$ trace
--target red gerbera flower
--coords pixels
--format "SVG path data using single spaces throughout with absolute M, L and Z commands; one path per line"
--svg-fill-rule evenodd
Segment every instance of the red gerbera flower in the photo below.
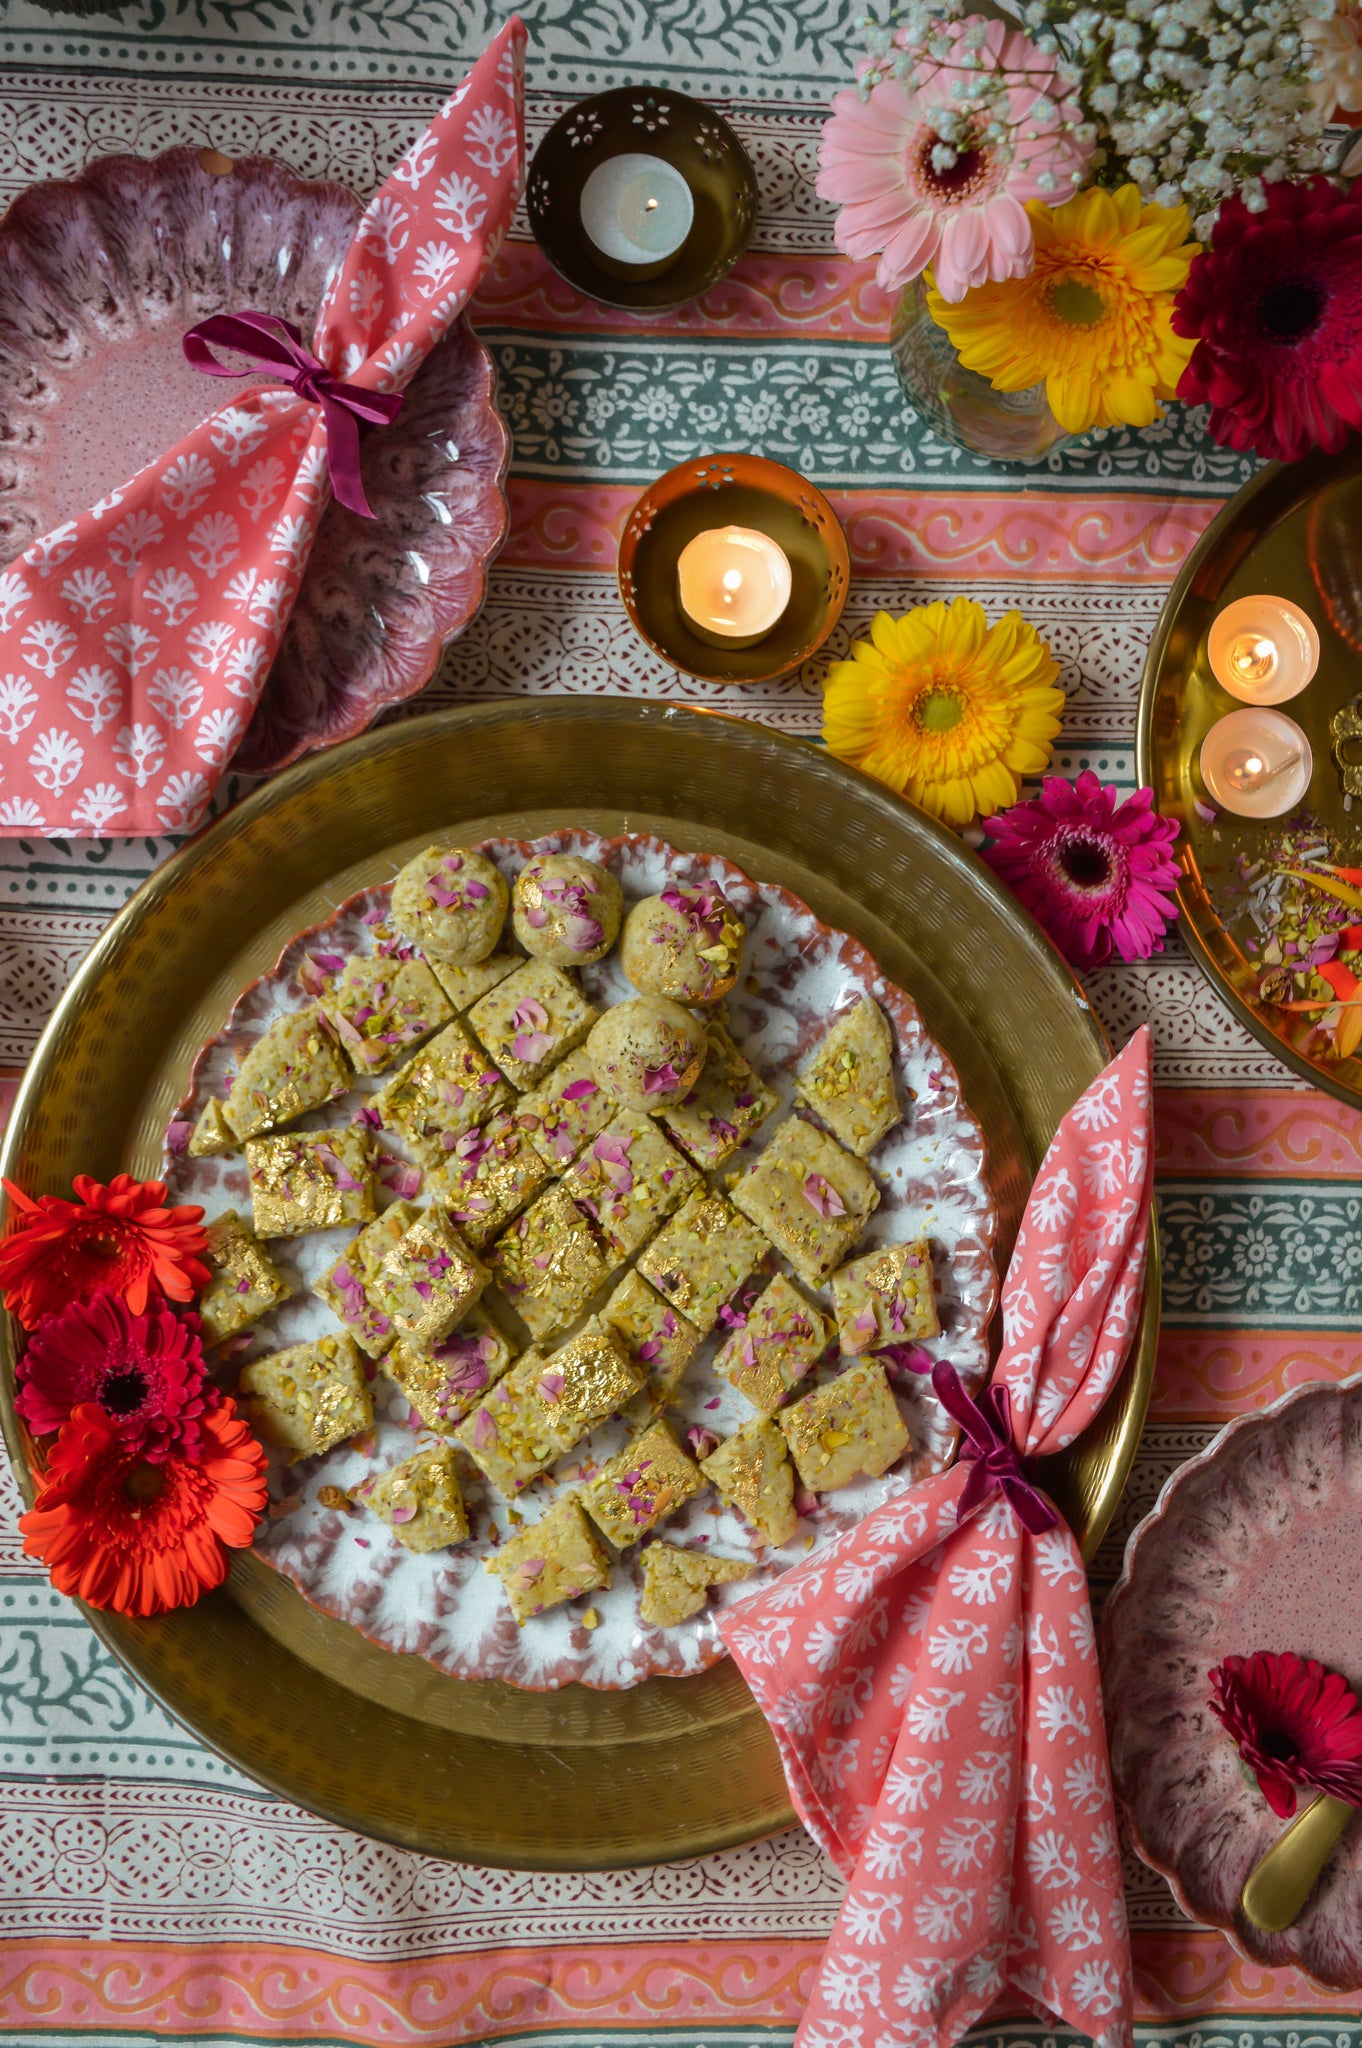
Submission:
M 93 1405 L 78 1406 L 60 1430 L 36 1504 L 20 1518 L 25 1554 L 46 1564 L 54 1587 L 92 1605 L 142 1617 L 190 1605 L 227 1576 L 229 1547 L 247 1548 L 266 1502 L 265 1454 L 228 1398 L 201 1420 L 203 1458 L 194 1461 L 176 1446 L 159 1463 L 128 1443 L 113 1420 Z
M 17 1366 L 16 1409 L 38 1436 L 58 1431 L 76 1406 L 93 1403 L 113 1422 L 127 1443 L 155 1463 L 164 1459 L 172 1443 L 192 1459 L 201 1453 L 200 1419 L 220 1396 L 206 1379 L 198 1316 L 179 1316 L 162 1303 L 153 1303 L 145 1314 L 135 1316 L 120 1297 L 105 1292 L 88 1303 L 74 1302 L 60 1315 L 43 1318 Z
M 1172 893 L 1181 873 L 1170 851 L 1179 826 L 1154 811 L 1152 790 L 1145 788 L 1118 806 L 1114 787 L 1101 785 L 1093 771 L 1084 771 L 1072 785 L 1061 777 L 1045 777 L 1040 795 L 984 822 L 995 842 L 982 856 L 1048 934 L 1074 968 L 1083 972 L 1108 960 L 1114 948 L 1123 960 L 1143 959 L 1162 949 L 1165 926 L 1178 912 Z
M 1208 249 L 1195 259 L 1171 317 L 1175 332 L 1198 342 L 1178 385 L 1178 397 L 1190 403 L 1210 402 L 1210 432 L 1219 442 L 1269 458 L 1298 460 L 1316 443 L 1333 454 L 1343 448 L 1349 428 L 1362 425 L 1362 190 L 1345 193 L 1322 177 L 1298 183 L 1266 183 L 1264 212 L 1251 214 L 1237 195 L 1222 203 Z
M 1212 1686 L 1210 1706 L 1232 1736 L 1273 1812 L 1285 1819 L 1295 1812 L 1297 1786 L 1308 1786 L 1355 1805 L 1362 1804 L 1362 1704 L 1346 1681 L 1317 1662 L 1289 1653 L 1260 1652 L 1247 1658 L 1229 1655 L 1209 1674 Z
M 157 1180 L 141 1183 L 122 1173 L 105 1186 L 83 1175 L 73 1178 L 74 1201 L 46 1195 L 35 1202 L 8 1180 L 2 1183 L 13 1207 L 13 1228 L 0 1245 L 0 1288 L 10 1309 L 29 1330 L 43 1317 L 107 1291 L 121 1296 L 135 1313 L 143 1311 L 152 1295 L 188 1302 L 211 1278 L 199 1256 L 207 1245 L 200 1206 L 164 1207 L 165 1185 Z

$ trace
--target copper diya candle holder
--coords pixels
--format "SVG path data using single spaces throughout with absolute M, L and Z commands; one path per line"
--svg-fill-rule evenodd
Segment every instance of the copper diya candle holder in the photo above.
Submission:
M 633 506 L 624 526 L 618 557 L 618 585 L 630 621 L 648 645 L 669 664 L 699 680 L 744 684 L 770 681 L 791 674 L 823 647 L 842 614 L 849 586 L 849 553 L 842 527 L 825 496 L 797 472 L 760 456 L 725 453 L 678 465 L 651 485 Z M 792 595 L 776 624 L 754 644 L 719 646 L 697 633 L 681 607 L 676 569 L 681 552 L 698 533 L 730 525 L 753 529 L 774 539 L 789 560 Z
M 730 124 L 706 104 L 667 89 L 622 87 L 582 100 L 556 121 L 539 146 L 531 163 L 526 196 L 531 233 L 553 266 L 571 285 L 602 303 L 642 313 L 672 311 L 702 294 L 729 270 L 746 248 L 757 212 L 757 185 L 752 163 Z M 632 271 L 606 260 L 585 231 L 582 215 L 582 192 L 593 172 L 612 157 L 626 155 L 657 158 L 684 178 L 693 204 L 691 224 L 680 249 L 661 268 L 643 263 Z

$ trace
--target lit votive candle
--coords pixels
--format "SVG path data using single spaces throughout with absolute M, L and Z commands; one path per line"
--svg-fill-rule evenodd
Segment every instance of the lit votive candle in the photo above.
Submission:
M 697 534 L 682 551 L 677 562 L 679 604 L 690 627 L 711 644 L 739 647 L 750 646 L 771 632 L 789 605 L 793 578 L 788 557 L 771 536 L 756 530 L 730 525 Z
M 581 191 L 580 209 L 583 228 L 599 259 L 609 271 L 642 278 L 662 274 L 675 260 L 692 228 L 695 205 L 689 184 L 676 168 L 655 155 L 633 152 L 609 157 L 592 171 Z
M 1201 745 L 1200 764 L 1205 786 L 1213 801 L 1227 811 L 1249 818 L 1272 818 L 1288 812 L 1305 796 L 1313 773 L 1313 754 L 1305 732 L 1292 719 L 1277 711 L 1256 707 L 1229 713 L 1213 726 Z
M 1267 595 L 1250 595 L 1233 602 L 1217 615 L 1208 633 L 1207 652 L 1213 674 L 1224 689 L 1247 703 L 1271 705 L 1289 700 L 1305 688 L 1314 676 L 1320 658 L 1319 632 L 1306 613 L 1290 601 Z

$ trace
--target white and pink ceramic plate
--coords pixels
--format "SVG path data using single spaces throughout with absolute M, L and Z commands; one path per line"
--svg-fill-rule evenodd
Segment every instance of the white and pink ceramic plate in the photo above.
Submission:
M 987 1183 L 984 1135 L 963 1102 L 956 1073 L 926 1032 L 911 998 L 886 980 L 860 942 L 821 923 L 801 901 L 778 886 L 757 884 L 719 857 L 681 853 L 653 838 L 631 835 L 611 840 L 573 829 L 532 842 L 492 840 L 482 846 L 510 881 L 533 853 L 571 849 L 603 862 L 618 876 L 627 905 L 672 884 L 718 883 L 749 927 L 743 975 L 728 1002 L 732 1035 L 789 1108 L 796 1071 L 839 1013 L 863 993 L 875 997 L 892 1021 L 903 1121 L 870 1156 L 882 1196 L 865 1243 L 926 1236 L 933 1242 L 942 1333 L 927 1349 L 953 1362 L 971 1389 L 987 1376 L 989 1325 L 996 1299 L 994 1203 Z M 506 1504 L 468 1470 L 473 1539 L 456 1549 L 413 1556 L 376 1517 L 322 1506 L 322 1487 L 350 1488 L 435 1439 L 411 1429 L 408 1404 L 382 1375 L 374 1380 L 377 1420 L 372 1451 L 345 1444 L 316 1460 L 271 1470 L 272 1496 L 290 1507 L 263 1522 L 256 1546 L 314 1604 L 390 1650 L 417 1653 L 450 1674 L 545 1690 L 573 1681 L 608 1689 L 705 1669 L 724 1653 L 711 1612 L 667 1630 L 640 1621 L 638 1552 L 625 1556 L 608 1590 L 591 1598 L 601 1622 L 588 1631 L 579 1601 L 517 1628 L 498 1581 L 484 1571 L 491 1524 L 507 1534 Z M 714 1597 L 719 1601 L 770 1581 L 907 1484 L 950 1461 L 957 1437 L 924 1377 L 898 1390 L 913 1445 L 895 1472 L 829 1495 L 783 1550 L 760 1546 L 748 1524 L 707 1492 L 664 1525 L 663 1535 L 683 1543 L 703 1535 L 715 1552 L 754 1560 L 753 1578 Z M 352 896 L 329 920 L 290 941 L 274 969 L 242 993 L 223 1032 L 203 1049 L 176 1119 L 196 1119 L 211 1094 L 221 1096 L 243 1052 L 271 1020 L 307 1001 L 296 975 L 305 952 L 371 951 L 367 912 L 388 907 L 390 883 Z M 250 1208 L 245 1165 L 237 1155 L 211 1159 L 167 1158 L 173 1200 L 200 1202 L 208 1215 Z M 702 1347 L 681 1385 L 674 1414 L 726 1436 L 755 1413 L 743 1398 L 708 1369 L 723 1330 Z M 322 1303 L 305 1291 L 255 1328 L 256 1356 L 336 1327 Z M 280 1265 L 305 1290 L 339 1255 L 351 1233 L 334 1230 L 271 1246 Z M 613 956 L 581 975 L 588 994 L 601 1007 L 632 993 Z M 617 1421 L 601 1429 L 563 1463 L 601 1462 L 626 1440 Z M 312 1127 L 348 1121 L 365 1096 L 361 1089 L 302 1121 Z M 731 1167 L 755 1155 L 784 1112 L 778 1111 Z M 537 1490 L 516 1507 L 530 1518 L 549 1497 Z
M 1236 1419 L 1202 1453 L 1175 1471 L 1128 1545 L 1123 1576 L 1106 1608 L 1103 1625 L 1103 1682 L 1109 1709 L 1112 1773 L 1141 1859 L 1163 1875 L 1189 1918 L 1221 1928 L 1251 1960 L 1274 1968 L 1295 1964 L 1332 1989 L 1362 1989 L 1362 1817 L 1347 1826 L 1300 1918 L 1281 1934 L 1267 1934 L 1247 1921 L 1238 1904 L 1246 1879 L 1286 1826 L 1271 1810 L 1209 1705 L 1209 1672 L 1225 1655 L 1288 1651 L 1320 1661 L 1362 1692 L 1362 1377 L 1295 1388 L 1264 1412 Z

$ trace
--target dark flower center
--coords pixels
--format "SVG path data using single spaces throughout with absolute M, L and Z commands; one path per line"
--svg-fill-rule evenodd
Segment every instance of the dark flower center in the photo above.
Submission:
M 1103 891 L 1109 886 L 1113 878 L 1113 867 L 1109 845 L 1104 839 L 1084 833 L 1075 833 L 1065 841 L 1058 852 L 1058 865 L 1067 880 L 1082 891 Z
M 144 1405 L 149 1395 L 149 1382 L 144 1371 L 132 1364 L 113 1369 L 105 1374 L 101 1382 L 100 1393 L 101 1404 L 111 1416 L 124 1416 L 132 1414 Z
M 1260 1734 L 1257 1745 L 1262 1755 L 1272 1762 L 1291 1762 L 1296 1760 L 1299 1754 L 1299 1745 L 1289 1733 L 1281 1729 L 1266 1728 Z
M 1281 343 L 1297 343 L 1315 329 L 1325 308 L 1325 295 L 1313 281 L 1298 279 L 1276 285 L 1264 293 L 1258 304 L 1259 327 L 1267 339 Z
M 978 183 L 988 167 L 989 158 L 985 151 L 971 147 L 959 149 L 954 164 L 939 169 L 932 163 L 932 152 L 939 144 L 939 138 L 930 133 L 923 141 L 918 151 L 917 174 L 923 185 L 935 191 L 944 199 L 957 199 Z
M 129 1498 L 141 1505 L 146 1505 L 158 1499 L 165 1490 L 167 1479 L 163 1468 L 149 1464 L 138 1464 L 128 1471 L 123 1481 L 124 1491 Z

